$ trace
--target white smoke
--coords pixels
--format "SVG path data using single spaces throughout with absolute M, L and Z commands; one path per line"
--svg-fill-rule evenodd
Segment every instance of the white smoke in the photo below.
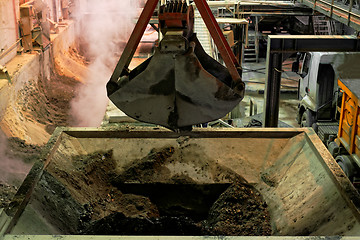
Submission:
M 100 125 L 104 116 L 108 102 L 106 90 L 106 84 L 109 80 L 114 70 L 123 49 L 131 33 L 136 21 L 136 16 L 139 16 L 138 0 L 117 0 L 101 1 L 87 0 L 85 6 L 81 6 L 76 14 L 77 19 L 80 25 L 78 34 L 82 40 L 82 46 L 85 46 L 84 52 L 87 58 L 91 59 L 87 76 L 77 95 L 71 103 L 71 114 L 74 119 L 74 126 L 91 127 L 96 127 Z
M 0 183 L 12 184 L 17 183 L 21 183 L 30 170 L 32 165 L 24 163 L 22 160 L 13 157 L 9 157 L 7 153 L 9 151 L 8 149 L 8 145 L 6 136 L 0 131 Z

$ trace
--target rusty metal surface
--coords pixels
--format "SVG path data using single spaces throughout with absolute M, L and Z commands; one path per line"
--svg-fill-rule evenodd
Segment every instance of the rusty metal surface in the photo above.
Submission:
M 175 1 L 177 2 L 170 2 L 165 5 L 160 6 L 159 13 L 159 20 L 160 28 L 164 29 L 167 28 L 178 28 L 182 29 L 192 24 L 193 26 L 193 22 L 194 14 L 192 6 L 186 6 L 188 5 L 184 2 L 179 2 Z
M 221 164 L 244 176 L 251 183 L 258 183 L 271 211 L 277 212 L 273 219 L 275 235 L 292 235 L 300 234 L 299 226 L 311 226 L 301 230 L 311 235 L 319 236 L 335 234 L 340 230 L 351 226 L 345 235 L 359 235 L 359 195 L 348 180 L 343 177 L 343 173 L 320 140 L 312 130 L 306 129 L 216 129 L 210 131 L 205 129 L 185 134 L 180 134 L 164 130 L 154 130 L 149 128 L 129 130 L 115 129 L 78 128 L 57 129 L 48 145 L 46 155 L 43 160 L 43 166 L 37 170 L 37 177 L 27 178 L 28 182 L 24 186 L 30 187 L 36 184 L 44 168 L 55 158 L 62 158 L 83 152 L 95 152 L 101 150 L 114 149 L 114 153 L 119 164 L 124 164 L 124 158 L 131 158 L 136 155 L 136 160 L 153 148 L 171 143 L 176 145 L 178 140 L 185 140 L 202 147 L 206 154 L 217 160 Z M 16 197 L 18 210 L 8 217 L 16 223 L 21 211 L 26 207 L 27 201 L 31 196 L 33 190 L 29 189 Z M 264 239 L 260 237 L 245 237 L 249 239 Z M 318 222 L 313 222 L 312 217 L 318 218 Z M 19 235 L 19 239 L 28 235 Z M 11 235 L 7 235 L 7 239 L 11 239 Z M 90 238 L 99 236 L 85 236 Z M 146 148 L 145 152 L 139 149 Z M 328 208 L 332 212 L 327 212 Z M 344 217 L 349 217 L 347 221 Z
M 110 82 L 116 83 L 118 80 L 124 69 L 127 69 L 135 52 L 138 45 L 149 22 L 158 3 L 158 0 L 148 0 L 145 5 L 144 10 L 141 14 L 137 23 L 124 50 L 116 67 L 110 79 Z
M 211 58 L 205 53 L 195 35 L 192 31 L 194 20 L 193 8 L 180 1 L 172 1 L 160 7 L 159 15 L 160 29 L 164 36 L 153 56 L 131 72 L 127 70 L 128 63 L 138 43 L 138 40 L 150 18 L 150 12 L 154 10 L 155 1 L 148 1 L 122 56 L 107 86 L 108 95 L 115 105 L 131 117 L 140 121 L 162 125 L 174 130 L 191 129 L 192 125 L 213 121 L 224 116 L 234 108 L 244 97 L 245 86 L 241 79 L 241 68 L 206 2 L 202 0 L 195 1 L 222 56 L 227 68 Z
M 176 129 L 200 123 L 208 122 L 222 117 L 230 111 L 241 101 L 242 97 L 231 88 L 232 81 L 227 69 L 207 55 L 200 46 L 196 36 L 192 37 L 191 47 L 185 48 L 185 46 L 190 44 L 188 41 L 180 36 L 166 35 L 152 57 L 133 71 L 129 76 L 124 77 L 120 83 L 120 88 L 114 93 L 109 96 L 115 105 L 122 110 L 128 115 L 140 121 L 157 124 L 173 129 Z
M 242 82 L 239 72 L 240 65 L 231 49 L 224 36 L 216 20 L 211 11 L 211 10 L 206 1 L 202 0 L 194 0 L 195 3 L 214 41 L 223 59 L 226 66 L 227 67 L 234 82 L 241 84 Z

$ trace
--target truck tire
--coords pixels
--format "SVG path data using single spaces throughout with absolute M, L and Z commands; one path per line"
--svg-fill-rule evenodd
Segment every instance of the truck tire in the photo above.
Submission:
M 315 115 L 311 110 L 307 109 L 306 112 L 305 110 L 301 117 L 300 127 L 312 127 L 312 126 L 315 122 Z
M 355 173 L 355 169 L 352 163 L 351 158 L 349 155 L 340 155 L 336 157 L 336 161 L 350 181 L 353 182 L 354 177 Z
M 330 143 L 329 141 L 328 147 L 327 145 L 329 151 L 334 158 L 336 158 L 338 155 L 340 151 L 340 147 L 333 141 L 331 141 Z

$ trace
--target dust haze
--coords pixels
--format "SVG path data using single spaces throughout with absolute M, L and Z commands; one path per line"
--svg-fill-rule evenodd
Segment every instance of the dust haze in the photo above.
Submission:
M 16 184 L 21 183 L 31 169 L 31 165 L 25 163 L 21 160 L 13 157 L 9 157 L 7 153 L 9 151 L 6 137 L 0 130 L 0 183 L 12 184 Z
M 88 68 L 88 73 L 86 78 L 80 88 L 78 94 L 71 103 L 71 115 L 73 119 L 73 126 L 86 127 L 99 127 L 102 121 L 108 104 L 108 99 L 106 91 L 106 84 L 109 80 L 113 72 L 127 41 L 130 36 L 136 22 L 136 16 L 139 16 L 139 0 L 122 0 L 100 1 L 94 1 L 88 0 L 86 6 L 81 6 L 74 15 L 79 23 L 77 33 L 81 46 L 81 52 L 91 62 Z

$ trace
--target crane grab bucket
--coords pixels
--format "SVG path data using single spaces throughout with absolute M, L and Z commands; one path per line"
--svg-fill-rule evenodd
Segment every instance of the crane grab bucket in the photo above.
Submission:
M 126 70 L 138 43 L 147 24 L 142 18 L 150 17 L 157 1 L 149 0 L 146 5 L 120 60 L 107 86 L 108 95 L 115 105 L 129 116 L 140 121 L 161 125 L 173 130 L 190 129 L 192 125 L 213 121 L 224 116 L 234 108 L 243 99 L 245 86 L 240 77 L 241 69 L 232 52 L 224 58 L 227 68 L 205 53 L 193 30 L 194 20 L 194 12 L 192 6 L 188 6 L 184 1 L 177 1 L 161 6 L 159 12 L 159 27 L 164 37 L 156 48 L 153 56 L 131 71 Z M 225 44 L 225 55 L 229 53 L 227 49 L 231 50 L 222 34 L 221 44 Z M 196 0 L 205 3 L 208 8 L 206 0 Z M 217 28 L 220 27 L 215 23 Z M 232 66 L 231 70 L 228 65 Z

